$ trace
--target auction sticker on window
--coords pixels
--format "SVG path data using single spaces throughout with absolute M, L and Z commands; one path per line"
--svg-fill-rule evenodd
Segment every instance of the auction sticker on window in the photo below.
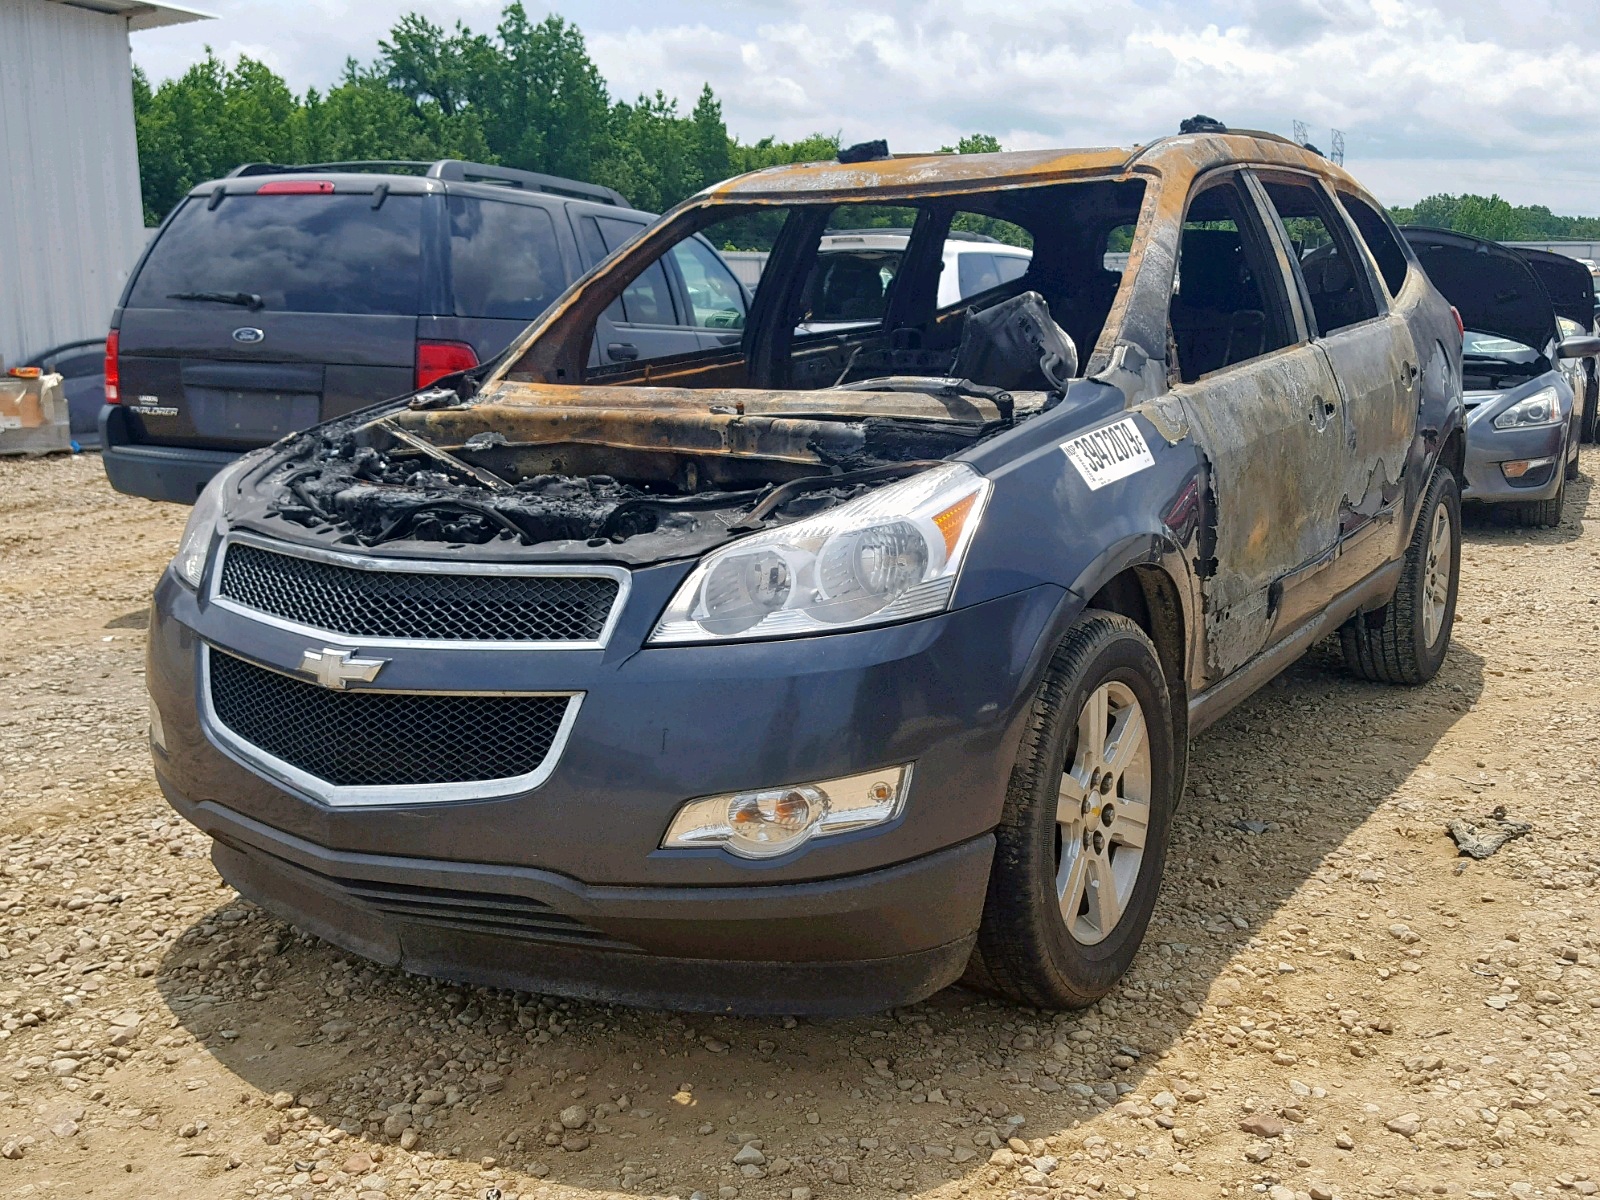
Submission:
M 1130 417 L 1073 438 L 1061 444 L 1061 449 L 1091 489 L 1096 490 L 1143 470 L 1154 466 L 1154 459 L 1134 420 Z

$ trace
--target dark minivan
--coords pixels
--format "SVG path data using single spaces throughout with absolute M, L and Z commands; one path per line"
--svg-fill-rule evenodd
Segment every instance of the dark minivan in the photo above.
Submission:
M 351 163 L 288 167 L 252 163 L 193 189 L 162 225 L 133 273 L 113 318 L 106 348 L 106 404 L 101 415 L 103 458 L 112 485 L 124 493 L 187 503 L 234 457 L 294 432 L 492 360 L 575 279 L 655 220 L 606 187 L 501 167 L 447 160 L 433 163 Z M 745 294 L 709 244 L 698 244 L 622 298 L 592 353 L 606 364 L 715 345 L 743 324 Z

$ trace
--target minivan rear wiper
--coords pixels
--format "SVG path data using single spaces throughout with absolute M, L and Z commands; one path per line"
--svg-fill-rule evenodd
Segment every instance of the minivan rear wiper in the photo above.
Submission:
M 232 292 L 220 291 L 187 291 L 168 294 L 166 298 L 193 301 L 206 301 L 230 304 L 247 307 L 253 310 L 263 308 L 261 295 L 239 291 Z

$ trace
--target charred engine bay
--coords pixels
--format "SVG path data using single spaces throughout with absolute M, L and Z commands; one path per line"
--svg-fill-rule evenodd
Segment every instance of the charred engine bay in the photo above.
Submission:
M 725 393 L 657 388 L 586 388 L 579 404 L 568 390 L 510 383 L 471 404 L 435 408 L 414 407 L 329 425 L 289 442 L 255 489 L 257 522 L 291 523 L 319 541 L 345 546 L 415 548 L 438 543 L 506 551 L 535 546 L 574 557 L 644 562 L 699 553 L 739 532 L 807 517 L 957 452 L 993 428 L 994 414 L 908 393 Z

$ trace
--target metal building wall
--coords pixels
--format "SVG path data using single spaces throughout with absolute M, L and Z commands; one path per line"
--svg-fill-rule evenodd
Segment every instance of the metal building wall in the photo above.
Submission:
M 131 59 L 126 16 L 100 14 L 47 0 L 0 0 L 0 231 L 0 358 L 12 366 L 63 342 L 105 334 L 112 308 L 145 240 L 131 96 Z

